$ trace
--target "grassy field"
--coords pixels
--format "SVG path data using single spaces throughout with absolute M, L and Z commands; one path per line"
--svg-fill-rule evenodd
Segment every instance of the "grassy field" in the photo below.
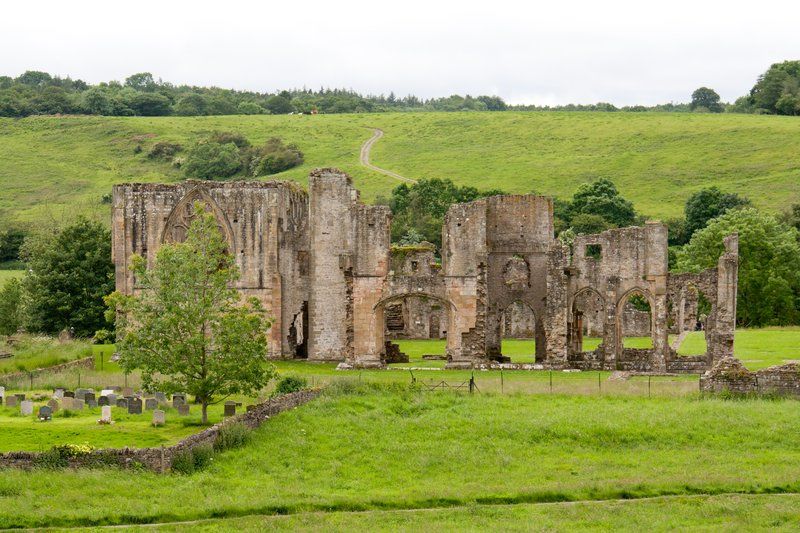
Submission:
M 12 357 L 0 360 L 0 379 L 4 374 L 49 367 L 75 360 L 92 356 L 92 346 L 86 341 L 71 341 L 62 344 L 50 337 L 24 336 L 12 347 Z
M 420 113 L 308 116 L 144 117 L 33 117 L 17 120 L 0 118 L 0 209 L 21 220 L 68 217 L 77 212 L 92 213 L 107 220 L 109 206 L 100 202 L 114 183 L 133 181 L 173 181 L 181 178 L 180 170 L 146 159 L 147 148 L 164 139 L 189 145 L 213 130 L 237 130 L 258 144 L 273 135 L 298 144 L 305 153 L 307 163 L 276 177 L 304 182 L 310 168 L 334 165 L 351 174 L 367 200 L 389 192 L 398 182 L 360 166 L 358 158 L 361 144 L 371 136 L 368 128 L 381 128 L 387 133 L 373 149 L 372 162 L 411 178 L 440 177 L 483 188 L 498 188 L 517 193 L 535 192 L 568 198 L 579 184 L 601 176 L 611 178 L 640 211 L 654 218 L 679 214 L 688 195 L 711 184 L 751 197 L 758 207 L 776 210 L 800 200 L 797 182 L 800 175 L 800 122 L 792 117 L 700 114 L 531 113 L 509 112 L 501 113 Z M 135 155 L 138 144 L 145 150 Z
M 790 430 L 800 424 L 800 413 L 794 400 L 700 400 L 692 398 L 646 398 L 430 393 L 352 385 L 342 387 L 303 407 L 278 415 L 257 431 L 249 446 L 220 454 L 206 471 L 187 476 L 107 469 L 72 471 L 5 471 L 0 478 L 0 527 L 71 526 L 207 519 L 310 512 L 381 511 L 441 508 L 441 513 L 384 514 L 374 521 L 383 530 L 395 524 L 437 524 L 448 529 L 478 525 L 502 527 L 503 518 L 534 519 L 543 513 L 543 507 L 516 507 L 520 504 L 632 499 L 665 496 L 792 493 L 800 491 L 800 433 Z M 747 510 L 785 526 L 797 516 L 796 499 L 772 496 L 769 500 L 734 496 L 732 500 L 672 499 L 644 501 L 627 508 L 641 521 L 648 516 L 663 527 L 684 524 L 677 513 L 682 509 L 701 525 L 706 512 L 719 523 L 748 524 Z M 367 515 L 326 515 L 322 517 L 274 519 L 301 526 L 304 519 L 324 526 L 329 519 L 334 526 L 358 525 Z M 601 503 L 601 523 L 622 524 L 613 503 Z M 588 511 L 565 505 L 574 522 L 587 524 Z M 240 524 L 250 529 L 259 523 L 250 518 Z
M 9 280 L 13 278 L 20 278 L 24 273 L 24 271 L 18 270 L 0 270 L 0 288 L 2 288 L 5 283 Z

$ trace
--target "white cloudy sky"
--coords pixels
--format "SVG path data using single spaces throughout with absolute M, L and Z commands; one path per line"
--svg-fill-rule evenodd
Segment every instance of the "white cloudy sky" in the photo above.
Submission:
M 800 1 L 723 2 L 708 0 L 571 1 L 523 2 L 496 0 L 447 2 L 410 0 L 400 1 L 219 1 L 45 1 L 10 2 L 0 9 L 0 74 L 17 75 L 30 68 L 94 82 L 121 79 L 142 70 L 172 82 L 266 91 L 289 87 L 348 87 L 366 93 L 412 93 L 425 97 L 453 94 L 496 94 L 513 103 L 557 104 L 608 101 L 618 105 L 686 101 L 692 90 L 703 84 L 715 88 L 726 101 L 745 94 L 770 63 L 800 58 Z

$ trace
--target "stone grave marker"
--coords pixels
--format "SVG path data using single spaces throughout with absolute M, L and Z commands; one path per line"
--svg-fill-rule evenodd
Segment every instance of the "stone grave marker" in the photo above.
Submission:
M 111 406 L 106 405 L 101 408 L 101 423 L 110 423 L 111 421 Z
M 80 388 L 75 390 L 75 396 L 74 394 L 75 399 L 84 400 L 85 402 L 85 396 L 88 390 Z
M 33 412 L 33 402 L 29 400 L 25 400 L 21 402 L 20 407 L 20 411 L 23 416 L 28 416 L 32 414 Z
M 153 415 L 152 426 L 163 426 L 165 423 L 165 411 L 157 409 L 153 411 Z
M 128 407 L 128 400 L 125 398 L 118 398 L 116 401 L 116 405 L 118 408 L 122 408 L 127 409 Z
M 138 398 L 132 398 L 128 403 L 128 414 L 142 414 L 142 400 Z
M 89 400 L 91 401 L 87 401 L 86 404 L 88 408 L 93 409 L 97 407 L 98 406 L 98 402 L 95 400 Z
M 56 388 L 54 392 L 53 397 L 58 400 L 62 399 L 64 397 L 65 391 L 63 388 Z
M 5 396 L 5 387 L 1 386 L 0 387 L 0 398 L 4 398 Z
M 228 401 L 226 401 L 224 405 L 224 416 L 226 417 L 230 417 L 235 416 L 236 412 L 236 402 Z
M 18 403 L 23 401 L 26 399 L 26 395 L 24 394 L 19 393 L 15 394 L 15 396 L 17 399 L 17 401 Z
M 75 400 L 71 397 L 65 396 L 62 400 L 62 409 L 65 410 L 70 410 L 74 409 L 74 404 Z
M 183 403 L 178 405 L 178 414 L 181 416 L 185 416 L 189 415 L 189 405 L 185 403 Z
M 64 391 L 64 397 L 68 397 L 73 398 L 75 397 L 75 392 L 73 391 Z
M 156 400 L 160 403 L 165 403 L 167 402 L 167 398 L 165 393 L 156 391 L 154 395 Z
M 115 405 L 117 400 L 117 394 L 113 394 L 113 393 L 108 395 L 109 403 L 109 405 Z
M 154 398 L 149 398 L 145 400 L 145 409 L 148 410 L 153 410 L 157 409 L 158 405 L 158 401 Z
M 16 407 L 19 403 L 16 396 L 14 395 L 10 395 L 6 400 L 6 406 L 9 407 Z
M 48 421 L 52 419 L 52 409 L 48 406 L 41 406 L 39 409 L 38 419 L 44 421 Z
M 102 407 L 102 406 L 106 406 L 110 405 L 109 398 L 108 396 L 104 395 L 103 395 L 99 397 L 98 401 L 98 405 Z
M 116 391 L 112 388 L 104 388 L 106 389 L 102 389 L 100 393 L 100 396 L 107 396 L 112 394 Z
M 54 413 L 58 412 L 59 408 L 60 408 L 58 400 L 53 399 L 49 401 L 48 401 L 47 405 L 51 410 L 51 414 Z
M 83 410 L 85 403 L 83 400 L 78 399 L 74 399 L 73 402 L 73 409 L 76 410 Z
M 183 394 L 174 394 L 172 400 L 173 404 L 173 408 L 177 408 L 182 404 L 186 404 L 186 396 Z
M 88 404 L 93 403 L 94 401 L 96 405 L 96 396 L 94 392 L 90 391 L 85 393 L 83 400 Z

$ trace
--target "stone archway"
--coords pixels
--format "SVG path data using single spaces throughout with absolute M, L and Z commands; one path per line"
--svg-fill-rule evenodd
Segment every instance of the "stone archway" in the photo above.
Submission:
M 225 214 L 214 200 L 203 189 L 196 187 L 188 192 L 174 207 L 167 218 L 161 237 L 161 243 L 179 243 L 185 240 L 190 226 L 196 216 L 196 204 L 202 205 L 204 209 L 214 215 L 219 229 L 228 245 L 229 251 L 232 251 L 234 246 L 233 231 Z

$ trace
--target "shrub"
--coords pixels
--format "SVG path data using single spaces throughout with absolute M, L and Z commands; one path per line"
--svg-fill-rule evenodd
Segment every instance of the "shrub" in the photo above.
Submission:
M 233 143 L 238 148 L 246 148 L 250 146 L 250 143 L 243 134 L 236 132 L 222 132 L 216 131 L 210 136 L 209 141 L 220 144 L 224 144 Z
M 242 423 L 231 423 L 222 426 L 214 444 L 214 450 L 219 452 L 244 446 L 250 440 L 252 431 Z
M 253 150 L 244 156 L 248 163 L 249 172 L 253 177 L 275 174 L 289 169 L 303 163 L 304 159 L 303 154 L 295 144 L 285 145 L 281 139 L 277 138 L 270 138 L 263 146 Z
M 190 151 L 183 166 L 184 170 L 188 176 L 203 179 L 213 179 L 228 178 L 239 172 L 242 166 L 237 146 L 233 143 L 221 144 L 213 142 L 205 142 L 198 145 Z
M 151 159 L 160 159 L 165 160 L 170 159 L 183 149 L 180 144 L 162 141 L 154 144 L 149 151 L 147 157 Z
M 69 465 L 69 459 L 89 455 L 93 452 L 93 448 L 87 444 L 81 445 L 67 444 L 54 446 L 49 450 L 41 454 L 34 460 L 35 467 L 52 469 L 65 468 Z
M 296 376 L 286 376 L 279 381 L 273 394 L 275 396 L 286 394 L 302 390 L 308 386 L 307 380 L 305 378 Z

